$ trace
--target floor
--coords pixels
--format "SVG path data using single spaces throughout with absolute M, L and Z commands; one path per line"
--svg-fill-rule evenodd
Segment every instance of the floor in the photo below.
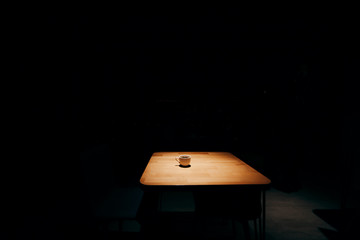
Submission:
M 306 187 L 303 188 L 297 192 L 291 193 L 286 193 L 273 189 L 269 190 L 267 194 L 267 207 L 266 211 L 267 215 L 266 223 L 267 223 L 266 233 L 267 239 L 272 240 L 291 240 L 301 239 L 314 240 L 324 240 L 328 239 L 320 229 L 327 229 L 330 231 L 337 231 L 313 212 L 317 209 L 339 209 L 339 200 L 335 193 L 330 191 L 326 192 L 323 190 L 319 191 L 314 185 L 314 188 Z
M 273 187 L 268 190 L 266 196 L 266 240 L 325 240 L 340 239 L 337 226 L 334 222 L 339 222 L 336 213 L 340 207 L 340 187 L 335 176 L 330 177 L 323 174 L 321 176 L 313 173 L 302 173 L 301 180 L 301 188 L 293 192 L 284 192 Z M 149 239 L 149 235 L 141 233 L 139 223 L 134 220 L 127 220 L 120 222 L 115 220 L 106 225 L 97 226 L 95 230 L 86 223 L 77 223 L 68 228 L 67 233 L 58 234 L 59 227 L 47 219 L 32 215 L 22 222 L 22 226 L 14 226 L 3 234 L 5 240 L 8 235 L 12 239 L 51 239 L 91 239 Z M 169 233 L 172 239 L 245 239 L 245 232 L 242 224 L 238 223 L 234 225 L 230 220 L 221 218 L 209 217 L 194 221 L 185 217 L 169 221 L 162 229 L 151 232 L 159 239 L 169 239 Z M 178 195 L 169 194 L 165 196 L 163 209 L 177 208 L 177 211 L 191 212 L 195 209 L 192 200 L 192 195 L 188 193 Z M 252 239 L 254 239 L 253 226 L 250 222 L 249 226 Z M 165 227 L 169 231 L 164 231 Z

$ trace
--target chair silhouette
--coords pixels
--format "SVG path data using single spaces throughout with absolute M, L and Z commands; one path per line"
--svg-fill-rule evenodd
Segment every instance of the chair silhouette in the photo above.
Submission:
M 251 239 L 250 227 L 249 226 L 249 221 L 253 221 L 254 225 L 254 234 L 256 239 L 262 235 L 258 232 L 260 229 L 258 223 L 259 223 L 262 210 L 261 205 L 261 192 L 257 189 L 244 188 L 230 191 L 224 190 L 200 192 L 195 192 L 196 209 L 197 215 L 201 217 L 216 217 L 228 219 L 232 220 L 234 234 L 236 235 L 236 222 L 242 223 L 246 240 L 247 239 Z
M 136 220 L 136 216 L 143 194 L 142 190 L 136 186 L 123 186 L 116 184 L 114 174 L 110 149 L 108 145 L 103 144 L 86 151 L 81 154 L 81 163 L 84 193 L 88 201 L 91 214 L 102 227 L 106 228 L 110 222 L 115 220 L 120 222 L 120 224 L 125 220 Z

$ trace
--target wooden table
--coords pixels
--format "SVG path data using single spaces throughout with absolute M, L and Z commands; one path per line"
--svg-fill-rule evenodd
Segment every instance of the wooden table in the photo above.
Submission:
M 227 152 L 155 152 L 149 161 L 147 166 L 142 175 L 140 182 L 145 189 L 153 190 L 162 187 L 168 189 L 207 187 L 256 187 L 261 190 L 262 200 L 262 213 L 260 219 L 260 233 L 264 239 L 265 233 L 265 189 L 271 182 L 268 178 L 263 175 L 232 154 Z M 191 162 L 191 166 L 186 168 L 180 166 L 174 158 L 182 154 L 188 154 L 192 156 Z

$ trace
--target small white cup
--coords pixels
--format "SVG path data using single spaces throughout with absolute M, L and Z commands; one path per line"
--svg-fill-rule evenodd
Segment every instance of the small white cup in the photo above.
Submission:
M 178 163 L 179 161 L 180 166 L 184 166 L 185 167 L 190 166 L 191 159 L 191 155 L 181 155 L 175 158 Z

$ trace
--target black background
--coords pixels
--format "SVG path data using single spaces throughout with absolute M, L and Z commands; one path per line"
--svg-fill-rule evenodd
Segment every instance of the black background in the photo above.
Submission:
M 338 171 L 355 164 L 358 133 L 357 77 L 358 57 L 355 14 L 337 9 L 297 13 L 293 8 L 282 11 L 249 11 L 241 7 L 159 8 L 154 7 L 122 7 L 94 10 L 57 11 L 53 9 L 37 11 L 22 11 L 8 18 L 13 37 L 10 49 L 15 60 L 12 84 L 15 93 L 8 100 L 13 113 L 10 138 L 12 154 L 9 161 L 15 172 L 11 179 L 10 188 L 35 199 L 78 194 L 80 165 L 79 154 L 97 144 L 110 144 L 116 173 L 120 180 L 130 176 L 139 177 L 153 151 L 230 151 L 240 157 L 251 155 L 261 156 L 261 162 L 251 162 L 277 185 L 291 191 L 301 188 L 298 173 L 301 169 L 314 168 L 318 173 Z M 40 201 L 39 207 L 47 201 Z

